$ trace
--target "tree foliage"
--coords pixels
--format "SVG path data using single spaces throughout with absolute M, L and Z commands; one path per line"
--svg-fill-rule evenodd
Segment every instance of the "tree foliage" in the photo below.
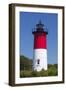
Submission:
M 32 60 L 24 56 L 20 56 L 20 70 L 31 70 L 32 68 Z

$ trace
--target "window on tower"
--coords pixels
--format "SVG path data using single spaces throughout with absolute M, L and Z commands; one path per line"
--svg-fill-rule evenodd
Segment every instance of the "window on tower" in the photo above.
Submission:
M 38 58 L 37 63 L 38 64 L 40 64 L 40 60 Z

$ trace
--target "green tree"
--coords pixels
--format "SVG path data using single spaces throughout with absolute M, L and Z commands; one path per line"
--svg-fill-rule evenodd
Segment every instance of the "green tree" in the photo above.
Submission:
M 20 56 L 20 70 L 32 70 L 32 60 L 24 56 Z

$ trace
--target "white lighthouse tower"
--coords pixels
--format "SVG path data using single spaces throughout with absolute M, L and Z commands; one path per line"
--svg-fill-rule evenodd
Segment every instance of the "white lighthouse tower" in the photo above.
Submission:
M 36 26 L 35 32 L 34 30 L 32 33 L 34 36 L 34 46 L 33 59 L 33 70 L 39 71 L 43 70 L 41 69 L 47 70 L 47 36 L 48 32 L 46 30 L 45 32 L 44 26 L 45 25 L 40 22 L 42 21 L 39 21 L 39 22 Z

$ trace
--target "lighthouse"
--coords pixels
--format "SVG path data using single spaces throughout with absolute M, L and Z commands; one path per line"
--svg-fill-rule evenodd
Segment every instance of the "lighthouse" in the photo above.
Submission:
M 32 31 L 32 33 L 34 36 L 34 41 L 33 54 L 33 70 L 39 71 L 43 70 L 41 69 L 47 70 L 47 36 L 48 32 L 45 30 L 44 25 L 44 23 L 43 25 L 41 21 L 40 20 L 38 24 L 36 24 L 36 27 L 34 31 Z

